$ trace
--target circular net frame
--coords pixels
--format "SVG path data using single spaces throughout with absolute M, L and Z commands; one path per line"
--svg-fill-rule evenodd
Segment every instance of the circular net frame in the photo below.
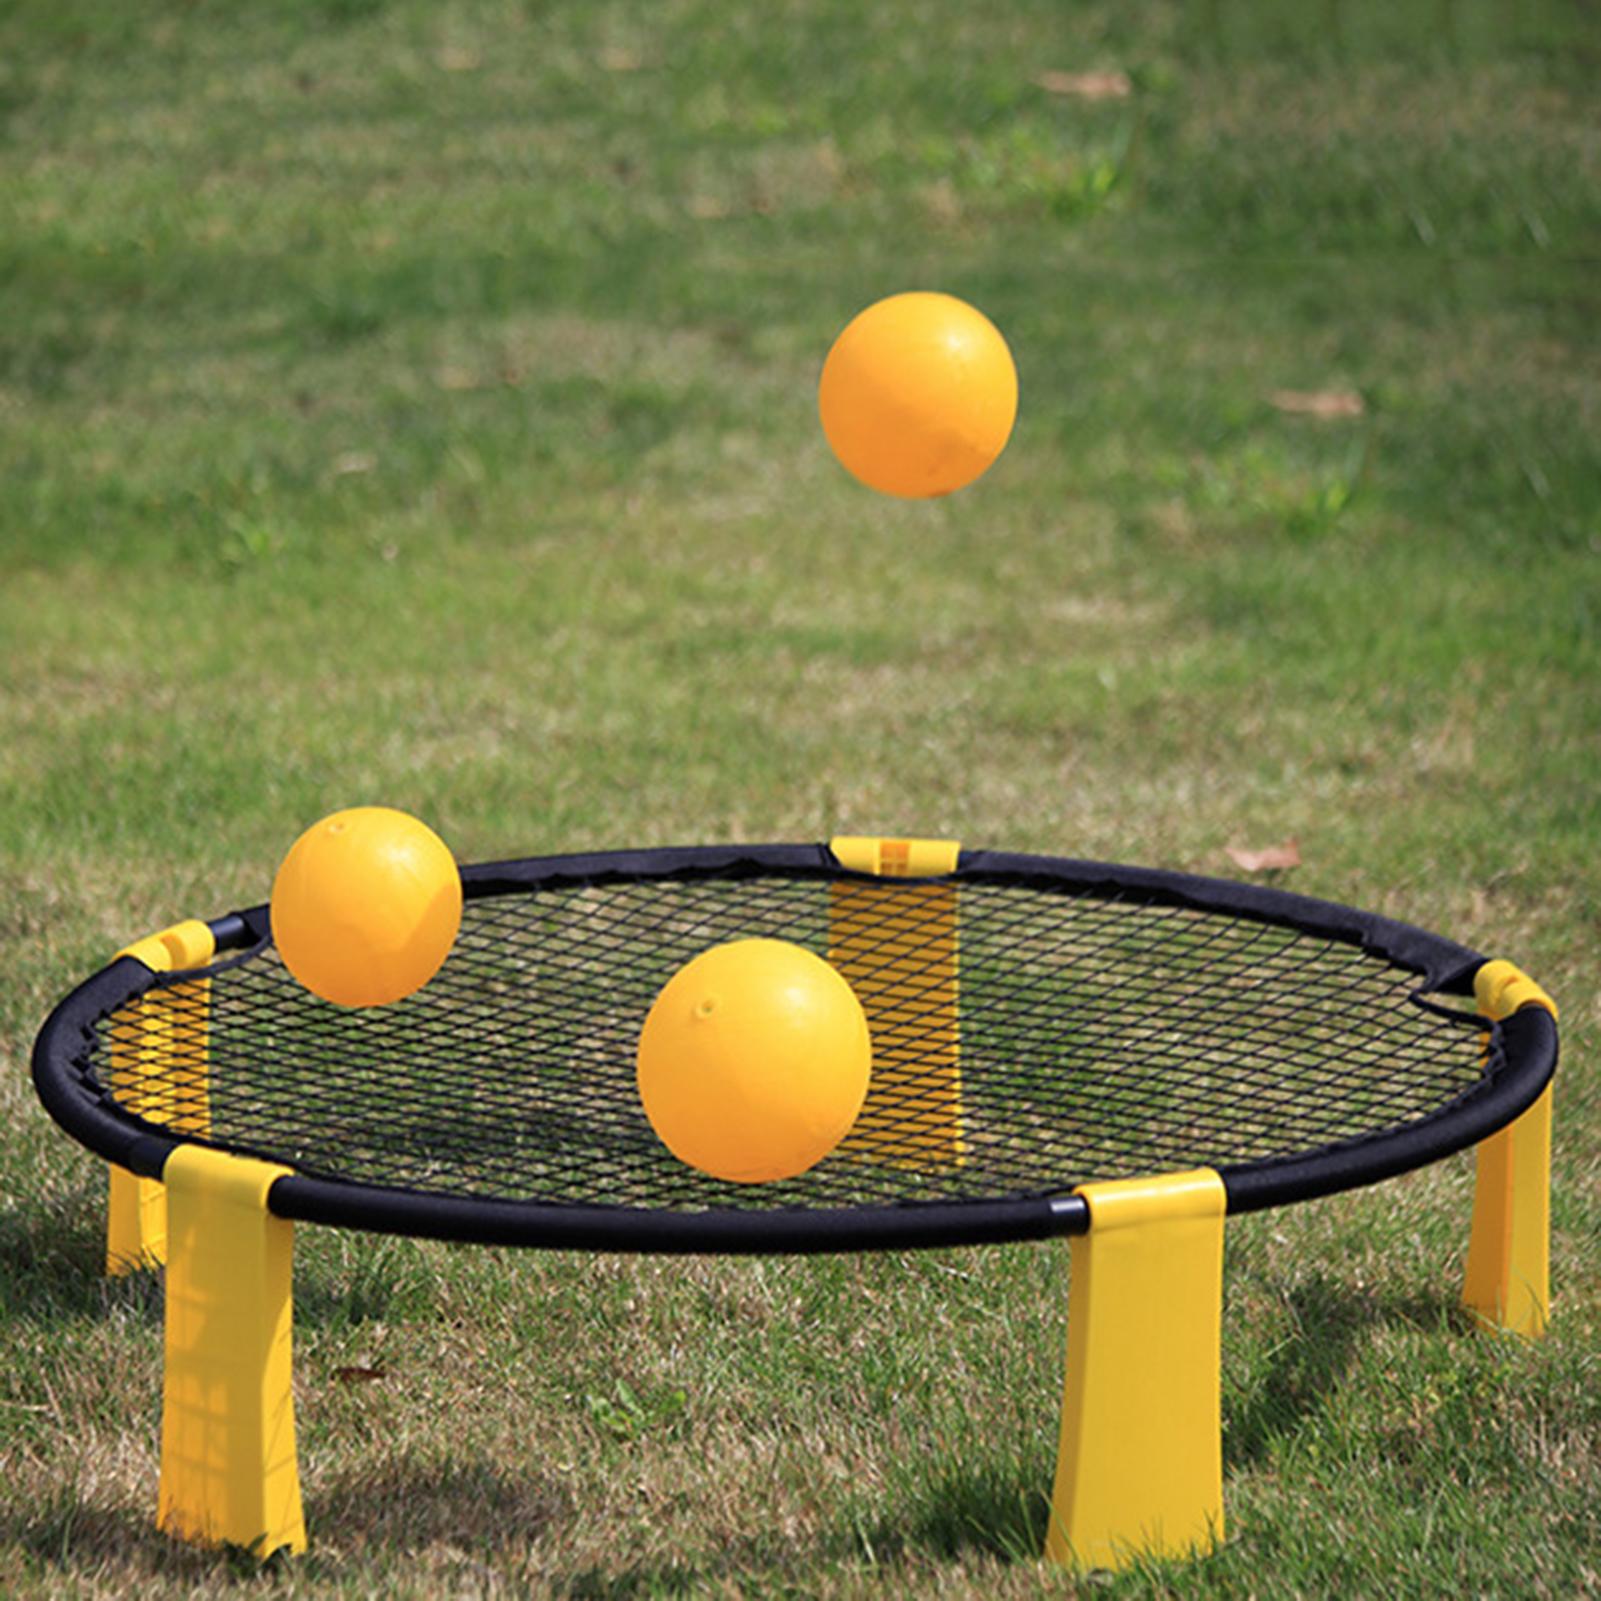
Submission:
M 677 1210 L 849 1207 L 1062 1195 L 1081 1183 L 1205 1165 L 1225 1169 L 1304 1154 L 1411 1123 L 1478 1085 L 1501 1048 L 1478 1018 L 1421 1002 L 1417 975 L 1344 941 L 1251 919 L 1147 901 L 1132 891 L 1085 893 L 957 879 L 931 885 L 773 875 L 572 885 L 468 900 L 454 953 L 422 992 L 387 1007 L 351 1012 L 320 1001 L 297 985 L 269 943 L 195 974 L 167 975 L 95 1026 L 88 1065 L 93 1080 L 127 1112 L 193 1139 L 284 1163 L 309 1176 L 457 1197 Z M 788 939 L 836 961 L 864 999 L 875 1043 L 873 1090 L 852 1135 L 814 1169 L 790 1181 L 741 1186 L 712 1179 L 676 1161 L 653 1134 L 635 1088 L 635 1044 L 653 997 L 682 962 L 722 941 L 756 936 Z

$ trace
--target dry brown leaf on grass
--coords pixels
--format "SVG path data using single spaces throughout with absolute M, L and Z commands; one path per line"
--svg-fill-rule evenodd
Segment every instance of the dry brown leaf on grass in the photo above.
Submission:
M 1303 391 L 1278 390 L 1270 396 L 1270 403 L 1281 412 L 1325 418 L 1360 417 L 1365 411 L 1365 402 L 1360 394 L 1351 390 Z
M 387 1370 L 381 1366 L 348 1365 L 338 1367 L 333 1370 L 334 1379 L 343 1383 L 365 1383 L 379 1381 L 387 1376 Z
M 1132 81 L 1125 72 L 1114 70 L 1077 73 L 1047 71 L 1037 74 L 1032 81 L 1039 87 L 1053 94 L 1095 100 L 1127 98 L 1132 92 Z
M 1255 849 L 1230 845 L 1225 847 L 1226 853 L 1236 865 L 1248 872 L 1285 869 L 1300 866 L 1302 861 L 1297 840 L 1291 836 L 1282 843 Z

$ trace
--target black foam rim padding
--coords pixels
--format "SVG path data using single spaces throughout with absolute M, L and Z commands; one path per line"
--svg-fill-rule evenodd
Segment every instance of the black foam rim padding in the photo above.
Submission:
M 1104 894 L 1127 890 L 1147 901 L 1245 917 L 1338 938 L 1420 974 L 1429 989 L 1470 996 L 1473 974 L 1486 958 L 1469 948 L 1413 926 L 1336 903 L 1263 886 L 1184 873 L 1018 853 L 968 849 L 960 853 L 955 881 L 1034 885 L 1039 888 Z M 564 855 L 469 865 L 460 870 L 467 899 L 650 879 L 762 876 L 776 872 L 795 877 L 837 878 L 845 871 L 826 845 L 777 845 L 674 847 Z M 210 923 L 219 950 L 244 948 L 270 937 L 268 907 L 257 906 Z M 904 884 L 939 880 L 896 879 Z
M 269 1194 L 269 1208 L 281 1217 L 395 1234 L 528 1247 L 695 1254 L 800 1254 L 985 1244 L 1087 1232 L 1088 1204 L 1079 1196 L 988 1202 L 935 1203 L 825 1210 L 714 1211 L 694 1212 L 472 1200 L 296 1176 L 277 1179 Z
M 268 1205 L 281 1217 L 381 1232 L 523 1246 L 656 1252 L 798 1253 L 978 1244 L 1082 1233 L 1089 1225 L 1088 1205 L 1077 1195 L 840 1208 L 681 1212 L 454 1197 L 293 1175 L 273 1184 Z M 1559 1049 L 1555 1019 L 1541 1006 L 1528 1006 L 1496 1025 L 1503 1048 L 1498 1066 L 1451 1102 L 1420 1119 L 1309 1153 L 1220 1168 L 1231 1213 L 1259 1210 L 1381 1181 L 1459 1151 L 1510 1123 L 1538 1097 L 1554 1073 Z M 1141 900 L 1260 920 L 1348 942 L 1420 976 L 1420 990 L 1470 996 L 1483 955 L 1427 931 L 1331 902 L 1228 880 L 1086 861 L 977 850 L 960 853 L 956 882 L 1026 883 L 1046 892 L 1110 895 L 1125 891 Z M 96 1023 L 151 985 L 152 972 L 139 960 L 123 956 L 68 995 L 52 1012 L 35 1042 L 32 1065 L 39 1097 L 54 1119 L 85 1146 L 131 1172 L 157 1178 L 179 1139 L 122 1111 L 87 1072 L 87 1047 Z M 480 864 L 461 869 L 468 899 L 648 879 L 781 875 L 838 879 L 845 872 L 825 845 L 750 845 L 591 853 Z M 269 908 L 260 905 L 211 922 L 219 953 L 253 950 L 270 938 Z
M 159 1177 L 168 1155 L 179 1143 L 172 1136 L 127 1114 L 91 1079 L 82 1064 L 95 1024 L 150 985 L 151 971 L 139 959 L 123 956 L 78 987 L 54 1008 L 36 1038 L 32 1055 L 32 1072 L 37 1094 L 47 1111 L 69 1134 L 97 1154 L 139 1176 Z
M 1259 1210 L 1376 1183 L 1444 1158 L 1505 1127 L 1532 1104 L 1548 1084 L 1557 1064 L 1558 1042 L 1555 1018 L 1542 1006 L 1530 1004 L 1498 1023 L 1504 1055 L 1501 1065 L 1451 1103 L 1425 1118 L 1298 1157 L 1268 1160 L 1219 1170 L 1228 1194 L 1230 1214 Z
M 1129 891 L 1146 901 L 1253 919 L 1339 939 L 1421 975 L 1427 988 L 1446 993 L 1472 995 L 1472 976 L 1486 958 L 1467 947 L 1413 926 L 1332 902 L 1264 886 L 1184 873 L 995 851 L 963 851 L 957 875 L 961 880 L 1013 884 L 1029 882 L 1043 889 L 1060 888 L 1102 893 Z

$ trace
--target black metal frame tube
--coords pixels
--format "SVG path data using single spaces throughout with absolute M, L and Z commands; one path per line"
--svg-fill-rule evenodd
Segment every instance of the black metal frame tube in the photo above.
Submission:
M 1086 1204 L 1067 1192 L 1076 1176 L 1066 1174 L 1061 1195 L 818 1209 L 732 1209 L 696 1212 L 562 1205 L 431 1194 L 295 1174 L 274 1184 L 268 1204 L 283 1217 L 382 1232 L 538 1247 L 656 1252 L 795 1253 L 964 1245 L 1081 1233 L 1089 1224 Z M 1220 1169 L 1232 1213 L 1297 1202 L 1382 1180 L 1447 1156 L 1502 1128 L 1533 1103 L 1550 1079 L 1559 1056 L 1556 1022 L 1543 1007 L 1531 1006 L 1486 1029 L 1495 1031 L 1502 1049 L 1487 1058 L 1495 1064 L 1472 1088 L 1423 1118 L 1319 1150 Z M 1420 976 L 1420 988 L 1468 995 L 1482 956 L 1454 942 L 1337 904 L 1223 880 L 1051 858 L 978 851 L 962 853 L 955 881 L 1019 884 L 1066 894 L 1136 893 L 1144 900 L 1269 921 L 1350 942 Z M 32 1067 L 39 1098 L 55 1120 L 85 1147 L 134 1173 L 157 1178 L 178 1139 L 126 1112 L 87 1070 L 88 1048 L 96 1023 L 157 983 L 190 980 L 211 970 L 160 977 L 126 956 L 85 981 L 54 1009 L 35 1042 Z M 483 864 L 462 869 L 464 891 L 470 899 L 641 879 L 778 875 L 835 879 L 845 876 L 825 846 L 779 845 L 612 852 Z M 266 906 L 228 914 L 210 926 L 227 964 L 245 960 L 271 937 Z M 272 1152 L 240 1151 L 273 1160 Z

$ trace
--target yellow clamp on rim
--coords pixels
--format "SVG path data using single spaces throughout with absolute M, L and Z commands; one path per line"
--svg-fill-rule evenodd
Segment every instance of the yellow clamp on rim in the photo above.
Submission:
M 210 962 L 215 952 L 215 939 L 208 925 L 201 920 L 189 919 L 140 939 L 117 952 L 117 957 L 134 957 L 155 972 L 179 971 L 203 966 Z
M 1481 1013 L 1493 1020 L 1502 1020 L 1528 1004 L 1542 1006 L 1555 1018 L 1559 1015 L 1555 1002 L 1540 985 L 1509 960 L 1497 959 L 1486 962 L 1476 973 L 1474 981 L 1475 996 Z
M 915 839 L 869 836 L 835 836 L 830 842 L 830 849 L 841 865 L 849 870 L 876 876 L 917 878 L 945 876 L 955 871 L 961 848 L 959 840 Z

